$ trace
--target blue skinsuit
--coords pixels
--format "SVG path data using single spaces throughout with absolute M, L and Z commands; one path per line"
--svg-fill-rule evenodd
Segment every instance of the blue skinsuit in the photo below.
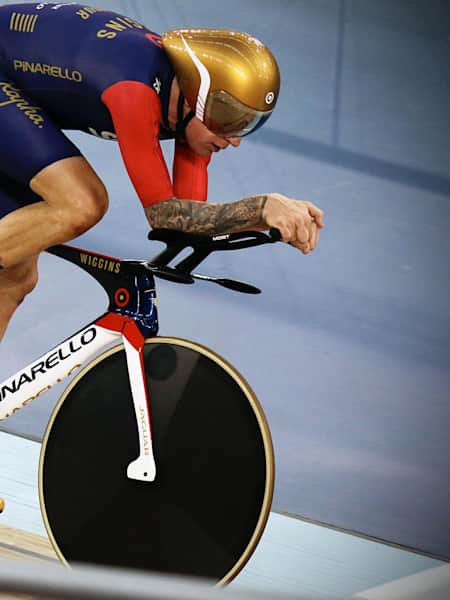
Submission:
M 167 125 L 168 102 L 174 73 L 160 42 L 160 37 L 133 19 L 108 11 L 75 4 L 53 4 L 43 2 L 0 6 L 0 218 L 20 205 L 40 200 L 28 187 L 29 180 L 43 168 L 61 159 L 81 155 L 77 147 L 62 133 L 61 129 L 81 130 L 107 139 L 118 139 L 128 171 L 144 206 L 173 196 L 170 179 L 161 166 L 159 140 L 174 137 Z M 151 110 L 156 114 L 157 123 L 147 142 L 148 163 L 138 166 L 140 173 L 132 173 L 133 165 L 142 153 L 137 139 L 131 140 L 125 124 L 137 113 Z M 142 189 L 142 171 L 145 166 L 153 168 L 154 180 L 163 181 L 158 190 Z M 127 101 L 134 113 L 127 114 Z M 207 169 L 204 160 L 200 168 Z M 197 159 L 189 157 L 192 165 Z

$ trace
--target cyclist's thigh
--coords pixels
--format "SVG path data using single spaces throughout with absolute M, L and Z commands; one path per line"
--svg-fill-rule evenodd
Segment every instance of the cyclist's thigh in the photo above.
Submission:
M 38 195 L 31 193 L 23 194 L 20 184 L 15 189 L 14 182 L 22 184 L 24 188 L 28 188 L 28 183 L 38 172 L 55 162 L 67 158 L 81 155 L 80 151 L 61 131 L 48 114 L 0 71 L 0 130 L 2 134 L 2 142 L 0 146 L 0 189 L 6 190 L 0 196 L 0 217 L 14 210 L 14 203 L 17 203 L 16 209 L 21 205 L 40 200 Z

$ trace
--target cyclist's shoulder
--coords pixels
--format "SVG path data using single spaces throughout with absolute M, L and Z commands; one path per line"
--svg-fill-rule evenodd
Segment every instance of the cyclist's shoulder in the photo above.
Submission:
M 107 81 L 114 81 L 122 79 L 153 80 L 155 75 L 171 71 L 171 66 L 163 49 L 159 35 L 134 18 L 108 10 L 71 3 L 58 4 L 42 2 L 40 3 L 22 3 L 0 6 L 0 54 L 4 54 L 4 61 L 9 62 L 26 46 L 29 61 L 39 56 L 40 62 L 51 63 L 55 61 L 66 66 L 74 65 L 79 70 L 83 70 L 92 77 Z

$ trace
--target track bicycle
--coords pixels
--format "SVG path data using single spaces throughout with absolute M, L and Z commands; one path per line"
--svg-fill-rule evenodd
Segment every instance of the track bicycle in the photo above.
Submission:
M 192 273 L 195 268 L 214 251 L 236 250 L 280 240 L 279 232 L 247 232 L 211 237 L 155 228 L 148 236 L 167 245 L 152 260 L 123 260 L 67 245 L 53 246 L 46 251 L 73 263 L 97 279 L 109 297 L 108 311 L 0 385 L 0 419 L 4 419 L 79 369 L 89 358 L 96 357 L 71 380 L 52 413 L 43 439 L 39 470 L 39 491 L 41 510 L 50 541 L 60 559 L 66 564 L 83 562 L 205 577 L 224 585 L 233 579 L 251 556 L 263 532 L 270 511 L 274 482 L 274 460 L 270 431 L 262 409 L 248 383 L 225 359 L 203 345 L 179 338 L 159 336 L 155 276 L 185 285 L 201 279 L 244 293 L 260 293 L 259 289 L 244 282 Z M 191 252 L 173 267 L 169 264 L 188 248 Z M 99 350 L 119 339 L 123 342 L 98 355 Z

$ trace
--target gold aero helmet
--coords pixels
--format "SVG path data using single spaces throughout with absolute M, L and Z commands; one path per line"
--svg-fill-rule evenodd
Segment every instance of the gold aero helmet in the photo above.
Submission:
M 177 29 L 166 32 L 162 37 L 162 44 L 174 69 L 181 91 L 197 117 L 212 131 L 218 134 L 228 136 L 245 136 L 259 128 L 270 116 L 278 99 L 280 84 L 280 76 L 277 62 L 268 48 L 254 37 L 238 31 L 215 29 Z

